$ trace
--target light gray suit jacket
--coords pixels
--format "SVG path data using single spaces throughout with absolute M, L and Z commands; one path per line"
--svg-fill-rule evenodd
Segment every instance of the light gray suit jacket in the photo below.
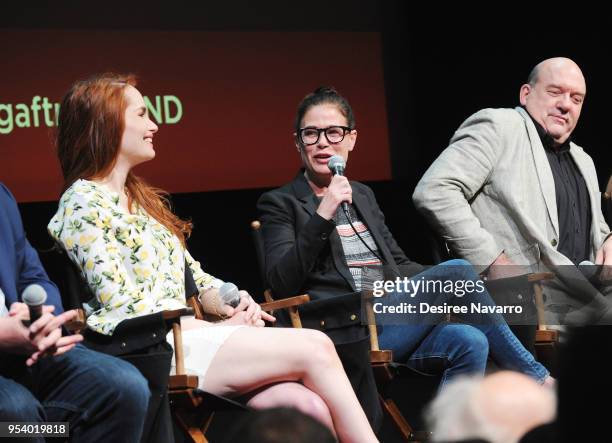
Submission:
M 523 108 L 509 109 L 484 109 L 469 117 L 454 134 L 449 145 L 429 168 L 416 187 L 413 197 L 414 204 L 443 237 L 454 254 L 468 260 L 480 270 L 491 264 L 503 251 L 514 263 L 529 266 L 532 271 L 542 270 L 542 265 L 549 269 L 562 265 L 572 265 L 571 261 L 557 250 L 559 231 L 554 179 L 546 154 L 535 125 Z M 603 218 L 600 193 L 595 168 L 591 157 L 580 147 L 571 142 L 570 153 L 585 180 L 589 193 L 592 216 L 590 260 L 594 261 L 596 252 L 610 231 Z

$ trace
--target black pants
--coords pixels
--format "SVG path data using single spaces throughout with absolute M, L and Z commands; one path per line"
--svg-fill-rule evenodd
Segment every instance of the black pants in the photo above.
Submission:
M 345 371 L 360 403 L 374 431 L 377 432 L 382 424 L 382 418 L 383 414 L 378 397 L 378 392 L 370 360 L 370 345 L 369 336 L 360 332 L 358 336 L 348 340 L 346 338 L 346 331 L 338 331 L 333 330 L 326 331 L 334 343 L 337 352 L 343 365 Z M 355 328 L 363 328 L 361 325 Z

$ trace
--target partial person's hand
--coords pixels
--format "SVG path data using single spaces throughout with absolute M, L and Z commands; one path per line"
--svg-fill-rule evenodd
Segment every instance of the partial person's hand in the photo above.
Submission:
M 504 252 L 502 252 L 491 265 L 487 274 L 487 280 L 494 280 L 513 277 L 526 274 L 527 270 L 522 266 L 518 265 L 508 258 Z
M 29 314 L 29 310 L 28 306 L 24 303 L 20 302 L 15 302 L 11 304 L 9 312 L 9 316 L 13 317 L 14 316 L 20 319 L 25 320 L 30 320 Z M 51 305 L 43 305 L 43 313 L 49 313 L 54 312 L 55 306 Z
M 261 309 L 260 305 L 256 303 L 248 293 L 247 291 L 242 290 L 239 291 L 241 300 L 239 304 L 236 308 L 232 308 L 226 305 L 226 315 L 233 317 L 240 313 L 244 313 L 243 318 L 246 324 L 254 326 L 265 326 L 264 320 L 273 322 L 277 319 Z
M 21 302 L 15 302 L 11 304 L 9 311 L 9 316 L 14 317 L 16 317 L 20 319 L 27 320 L 29 319 L 29 310 L 26 304 Z
M 54 310 L 54 306 L 44 306 L 42 316 L 27 329 L 22 321 L 29 318 L 29 310 L 21 302 L 11 305 L 10 316 L 0 320 L 0 334 L 2 341 L 0 348 L 12 353 L 30 355 L 26 362 L 29 367 L 43 356 L 63 354 L 71 349 L 84 338 L 80 335 L 62 336 L 61 326 L 70 321 L 76 316 L 76 311 L 67 311 L 58 316 L 54 316 L 50 313 Z
M 28 328 L 25 327 L 22 321 L 24 318 L 16 313 L 17 314 L 6 317 L 0 317 L 0 350 L 12 354 L 31 354 L 36 350 L 29 340 L 29 333 Z
M 241 290 L 240 293 L 241 300 L 240 304 L 236 307 L 236 311 L 245 311 L 245 320 L 250 324 L 256 326 L 263 326 L 265 325 L 264 321 L 275 322 L 276 318 L 262 310 L 260 305 L 256 303 L 247 291 Z
M 327 220 L 331 220 L 336 213 L 338 206 L 343 202 L 352 203 L 352 189 L 347 178 L 343 176 L 334 175 L 316 211 L 321 217 Z
M 54 317 L 50 312 L 44 312 L 42 316 L 29 326 L 29 340 L 35 351 L 26 362 L 28 366 L 32 365 L 42 357 L 53 355 L 60 355 L 67 352 L 83 339 L 82 335 L 78 334 L 66 336 L 62 337 L 62 331 L 61 326 L 68 322 L 72 321 L 77 315 L 77 310 L 71 310 Z
M 241 311 L 235 313 L 229 318 L 215 324 L 222 325 L 246 325 L 250 326 L 250 325 L 246 320 L 246 315 L 245 311 Z
M 599 250 L 597 251 L 595 263 L 597 265 L 603 265 L 599 277 L 602 282 L 609 282 L 612 278 L 612 236 L 610 236 L 603 244 Z

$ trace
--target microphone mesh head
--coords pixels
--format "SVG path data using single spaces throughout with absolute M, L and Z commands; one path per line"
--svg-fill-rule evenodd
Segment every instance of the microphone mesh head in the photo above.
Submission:
M 22 300 L 25 304 L 34 306 L 41 305 L 46 301 L 47 295 L 45 289 L 41 286 L 37 284 L 32 284 L 27 286 L 22 295 Z
M 345 161 L 343 157 L 339 155 L 334 155 L 329 158 L 328 162 L 328 166 L 331 171 L 334 172 L 339 168 L 339 169 L 344 170 L 346 165 Z
M 219 296 L 225 304 L 235 307 L 239 304 L 240 300 L 240 296 L 239 291 L 236 285 L 230 282 L 224 282 L 219 289 Z

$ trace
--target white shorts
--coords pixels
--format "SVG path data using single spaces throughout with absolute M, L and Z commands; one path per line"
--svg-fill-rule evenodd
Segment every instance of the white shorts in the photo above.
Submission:
M 238 325 L 234 326 L 215 326 L 196 328 L 182 331 L 183 350 L 184 354 L 185 370 L 187 374 L 197 375 L 199 379 L 198 387 L 203 390 L 203 382 L 207 371 L 214 357 L 222 345 L 233 332 L 240 328 L 244 327 L 244 325 Z M 174 347 L 172 330 L 167 335 L 167 341 Z M 173 354 L 172 363 L 171 374 L 175 374 L 175 359 Z

